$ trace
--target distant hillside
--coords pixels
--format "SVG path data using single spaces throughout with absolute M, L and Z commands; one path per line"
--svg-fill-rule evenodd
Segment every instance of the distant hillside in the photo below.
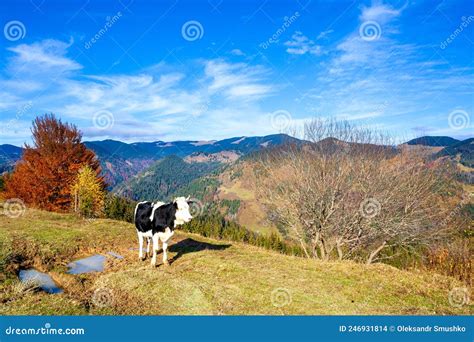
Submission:
M 260 137 L 237 137 L 216 141 L 181 141 L 165 142 L 161 141 L 151 142 L 138 142 L 129 144 L 112 140 L 85 142 L 86 146 L 96 152 L 99 157 L 104 158 L 111 156 L 125 159 L 134 158 L 149 158 L 157 160 L 170 155 L 175 155 L 180 157 L 184 157 L 199 152 L 211 154 L 226 151 L 233 151 L 245 154 L 255 151 L 264 147 L 268 147 L 274 145 L 279 145 L 288 142 L 300 142 L 300 140 L 284 134 L 277 134 Z
M 448 156 L 457 160 L 462 164 L 468 167 L 474 168 L 474 138 L 470 138 L 447 147 L 443 149 L 434 155 L 435 158 L 438 158 Z
M 85 142 L 86 146 L 95 152 L 98 156 L 102 166 L 106 180 L 110 188 L 114 187 L 143 171 L 156 161 L 171 155 L 175 155 L 182 158 L 189 157 L 186 160 L 190 162 L 223 162 L 225 163 L 234 161 L 239 157 L 259 150 L 263 148 L 280 145 L 287 142 L 299 143 L 301 141 L 284 134 L 276 134 L 260 137 L 236 137 L 218 141 L 181 141 L 165 142 L 161 141 L 151 142 L 138 142 L 129 144 L 118 141 L 112 140 Z
M 207 153 L 197 152 L 190 155 L 184 158 L 185 161 L 190 163 L 199 162 L 214 162 L 227 163 L 231 163 L 239 159 L 240 156 L 241 155 L 233 151 L 224 151 L 216 153 Z
M 135 200 L 167 200 L 178 191 L 182 187 L 189 185 L 193 180 L 203 176 L 217 169 L 222 164 L 215 162 L 207 163 L 203 162 L 197 163 L 188 163 L 178 157 L 173 155 L 164 158 L 156 162 L 141 173 L 114 188 L 113 192 Z
M 446 146 L 450 146 L 459 142 L 461 141 L 447 136 L 424 136 L 422 137 L 416 138 L 406 142 L 406 144 L 411 145 L 420 145 L 436 147 L 440 146 L 442 147 Z
M 5 145 L 0 145 L 0 173 L 2 173 L 6 171 L 11 171 L 9 170 L 13 169 L 14 165 L 21 157 L 23 149 L 14 145 L 4 144 Z
M 188 162 L 230 162 L 235 160 L 239 157 L 268 147 L 280 145 L 287 142 L 298 143 L 302 141 L 284 134 L 276 134 L 267 136 L 253 137 L 235 137 L 218 141 L 178 141 L 166 142 L 162 141 L 127 143 L 109 139 L 101 141 L 89 141 L 83 142 L 87 147 L 95 152 L 100 161 L 107 184 L 112 188 L 136 175 L 152 165 L 156 161 L 171 155 L 175 155 L 183 158 L 189 156 Z M 0 172 L 10 171 L 16 162 L 21 158 L 22 148 L 6 144 L 0 146 Z

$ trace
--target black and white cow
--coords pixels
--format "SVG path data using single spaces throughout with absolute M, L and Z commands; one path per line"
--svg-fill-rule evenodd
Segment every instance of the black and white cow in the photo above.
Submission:
M 151 265 L 156 266 L 156 257 L 159 247 L 159 240 L 161 240 L 163 247 L 163 263 L 168 266 L 167 253 L 168 244 L 174 233 L 174 229 L 178 226 L 188 222 L 192 219 L 189 209 L 190 202 L 187 198 L 179 197 L 172 202 L 167 204 L 163 202 L 151 203 L 153 202 L 142 202 L 138 203 L 135 209 L 134 219 L 139 241 L 139 258 L 143 260 L 143 246 L 144 238 L 147 238 L 147 253 L 149 256 L 150 238 L 153 242 L 153 255 L 151 261 Z

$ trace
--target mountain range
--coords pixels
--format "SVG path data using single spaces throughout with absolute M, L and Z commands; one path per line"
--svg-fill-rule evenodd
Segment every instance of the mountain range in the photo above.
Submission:
M 274 227 L 268 225 L 265 212 L 255 197 L 255 192 L 251 180 L 253 176 L 251 162 L 254 154 L 267 148 L 280 146 L 285 143 L 304 144 L 308 142 L 282 134 L 260 137 L 236 137 L 218 141 L 200 141 L 148 142 L 126 143 L 114 140 L 86 141 L 85 145 L 95 152 L 100 162 L 109 190 L 118 195 L 135 200 L 168 200 L 175 196 L 189 195 L 205 203 L 213 203 L 222 214 L 253 230 L 263 233 L 274 231 Z M 462 141 L 447 137 L 434 137 L 428 136 L 414 139 L 398 146 L 386 146 L 387 152 L 396 154 L 402 148 L 421 150 L 428 159 L 448 158 L 459 167 L 459 180 L 471 185 L 474 172 L 474 137 Z M 0 145 L 0 171 L 11 171 L 17 161 L 21 158 L 22 148 L 11 145 Z M 348 143 L 332 138 L 328 138 L 318 142 L 327 152 L 347 147 Z M 360 146 L 351 145 L 354 149 Z
M 450 146 L 457 143 L 461 142 L 460 140 L 452 138 L 453 137 L 443 136 L 422 136 L 424 137 L 419 137 L 408 141 L 406 144 L 411 145 L 419 145 L 437 147 L 443 147 Z
M 143 171 L 161 159 L 172 155 L 182 158 L 188 157 L 187 161 L 214 161 L 225 162 L 226 158 L 229 162 L 235 160 L 242 156 L 263 148 L 289 143 L 298 143 L 302 141 L 281 133 L 276 135 L 245 137 L 237 137 L 214 141 L 180 141 L 166 142 L 162 141 L 127 143 L 115 140 L 89 141 L 83 142 L 87 147 L 95 152 L 101 164 L 106 181 L 111 189 Z M 17 160 L 21 159 L 22 148 L 11 145 L 0 145 L 0 172 L 8 171 L 12 169 Z
M 92 141 L 84 142 L 86 146 L 95 152 L 102 166 L 104 176 L 109 188 L 124 192 L 128 189 L 136 187 L 136 177 L 146 172 L 156 174 L 162 169 L 168 169 L 166 163 L 171 163 L 179 169 L 186 169 L 187 164 L 206 163 L 213 166 L 192 168 L 188 171 L 196 171 L 198 175 L 204 175 L 202 168 L 209 172 L 216 169 L 218 165 L 233 162 L 241 157 L 268 147 L 276 146 L 288 143 L 301 144 L 305 141 L 283 134 L 275 134 L 266 136 L 248 137 L 243 136 L 214 141 L 180 141 L 166 142 L 162 141 L 126 143 L 114 140 Z M 474 167 L 474 138 L 467 139 L 462 141 L 447 136 L 424 136 L 406 142 L 405 144 L 411 146 L 415 145 L 436 148 L 431 155 L 435 158 L 448 156 L 456 159 L 462 164 L 469 167 Z M 7 144 L 0 145 L 0 172 L 10 171 L 21 157 L 23 148 Z M 180 164 L 175 158 L 168 158 L 165 163 L 161 163 L 161 167 L 157 165 L 159 161 L 170 156 L 175 156 L 183 159 Z M 169 193 L 166 189 L 165 194 Z

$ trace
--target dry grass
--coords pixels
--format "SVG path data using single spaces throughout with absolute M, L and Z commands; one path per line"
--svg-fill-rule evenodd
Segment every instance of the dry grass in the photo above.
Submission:
M 221 177 L 222 184 L 219 189 L 219 198 L 222 199 L 234 200 L 239 199 L 241 203 L 237 216 L 237 222 L 250 230 L 262 234 L 269 234 L 272 232 L 278 233 L 278 230 L 267 220 L 265 211 L 261 204 L 256 200 L 255 193 L 254 184 L 244 180 L 253 178 L 251 166 L 249 165 L 242 165 L 242 170 L 243 175 L 238 178 L 232 180 L 227 175 Z
M 171 247 L 172 266 L 152 268 L 147 261 L 138 261 L 136 239 L 134 227 L 127 223 L 108 220 L 83 221 L 73 216 L 28 210 L 23 217 L 15 219 L 0 216 L 0 240 L 5 248 L 0 257 L 5 266 L 4 282 L 0 285 L 0 314 L 146 314 L 169 315 L 194 314 L 214 315 L 225 314 L 287 314 L 472 314 L 472 306 L 465 305 L 459 308 L 449 305 L 448 291 L 462 285 L 452 278 L 429 273 L 404 271 L 382 264 L 368 266 L 350 262 L 321 262 L 283 255 L 246 245 L 206 239 L 195 235 L 178 234 Z M 41 292 L 12 290 L 19 284 L 14 275 L 18 268 L 33 266 L 48 273 L 65 291 L 61 294 L 51 295 Z M 67 263 L 76 258 L 113 250 L 125 257 L 122 261 L 109 256 L 105 272 L 73 276 L 65 273 Z

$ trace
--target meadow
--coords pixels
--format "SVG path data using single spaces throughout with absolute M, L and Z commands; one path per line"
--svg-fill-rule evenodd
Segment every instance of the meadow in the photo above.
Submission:
M 473 305 L 458 306 L 450 304 L 450 294 L 465 285 L 453 278 L 421 270 L 409 271 L 378 263 L 369 265 L 348 261 L 323 261 L 281 254 L 261 248 L 232 241 L 216 240 L 178 231 L 170 246 L 171 265 L 167 267 L 160 263 L 156 268 L 150 266 L 149 259 L 142 261 L 138 259 L 136 232 L 133 224 L 107 219 L 84 219 L 72 214 L 54 213 L 28 208 L 21 217 L 7 217 L 0 209 L 0 315 L 136 315 L 323 315 L 372 315 L 376 314 L 451 315 L 473 314 Z M 21 283 L 17 277 L 19 270 L 31 268 L 48 273 L 63 291 L 59 294 L 49 294 Z M 104 271 L 74 275 L 67 273 L 67 264 L 74 260 L 99 253 L 107 257 Z M 123 259 L 112 257 L 108 252 L 118 253 Z

